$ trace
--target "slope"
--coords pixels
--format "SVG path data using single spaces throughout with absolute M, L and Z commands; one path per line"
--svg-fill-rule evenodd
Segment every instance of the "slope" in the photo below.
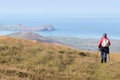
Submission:
M 46 37 L 45 37 L 33 32 L 29 32 L 25 31 L 27 32 L 21 32 L 13 33 L 5 36 L 15 37 L 13 38 L 19 38 L 23 39 L 36 41 L 40 42 L 53 43 L 59 43 L 59 42 Z
M 96 57 L 96 53 L 92 52 L 81 51 L 70 48 L 64 46 L 45 43 L 41 43 L 29 41 L 28 40 L 16 39 L 8 37 L 0 36 L 0 80 L 119 80 L 120 70 L 119 72 L 120 63 L 119 65 L 120 60 L 119 59 L 120 55 L 118 54 L 111 54 L 111 61 L 106 64 L 100 64 L 99 60 L 99 56 L 97 59 Z

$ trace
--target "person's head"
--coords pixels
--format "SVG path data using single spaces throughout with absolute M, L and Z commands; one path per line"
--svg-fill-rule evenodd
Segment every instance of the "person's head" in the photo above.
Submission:
M 107 33 L 104 33 L 103 36 L 106 37 L 107 37 Z

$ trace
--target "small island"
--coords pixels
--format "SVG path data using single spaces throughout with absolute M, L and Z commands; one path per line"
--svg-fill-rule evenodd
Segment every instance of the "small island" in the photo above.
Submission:
M 0 30 L 4 30 L 13 31 L 55 31 L 55 28 L 51 25 L 46 25 L 34 26 L 28 27 L 30 26 L 25 26 L 21 24 L 13 25 L 2 25 L 1 23 L 0 28 Z

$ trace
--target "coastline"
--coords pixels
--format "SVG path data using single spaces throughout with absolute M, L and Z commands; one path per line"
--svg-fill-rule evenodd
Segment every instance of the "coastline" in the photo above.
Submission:
M 97 45 L 99 40 L 98 38 L 93 38 L 87 37 L 89 38 L 85 37 L 81 37 L 71 36 L 73 35 L 69 36 L 71 34 L 66 35 L 62 35 L 66 33 L 61 33 L 57 32 L 57 33 L 53 31 L 54 32 L 35 32 L 41 35 L 52 39 L 62 43 L 66 45 L 77 49 L 91 51 L 97 51 L 98 47 L 97 49 Z M 109 38 L 111 42 L 110 51 L 110 52 L 115 53 L 120 53 L 119 48 L 120 50 L 120 45 L 119 47 L 120 43 L 119 44 L 120 40 L 120 39 L 113 39 Z M 4 35 L 2 36 L 9 34 L 19 32 L 17 31 L 0 31 L 0 35 Z M 98 37 L 100 38 L 99 35 Z M 89 36 L 88 34 L 87 36 Z

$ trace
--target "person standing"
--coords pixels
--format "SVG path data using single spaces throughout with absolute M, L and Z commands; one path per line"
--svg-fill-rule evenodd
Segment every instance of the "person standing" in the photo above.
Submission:
M 105 32 L 101 38 L 98 43 L 98 47 L 101 53 L 101 63 L 106 63 L 107 61 L 107 54 L 109 54 L 109 47 L 111 44 L 109 39 L 108 38 L 106 33 Z

